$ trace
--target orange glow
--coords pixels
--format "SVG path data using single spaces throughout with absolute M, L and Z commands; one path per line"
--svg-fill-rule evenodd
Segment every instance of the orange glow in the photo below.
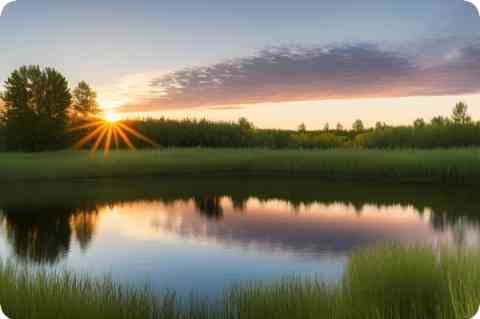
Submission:
M 75 131 L 87 129 L 90 131 L 72 147 L 75 149 L 81 149 L 88 143 L 93 143 L 92 152 L 96 152 L 98 149 L 103 148 L 105 156 L 108 156 L 110 150 L 113 144 L 118 150 L 122 141 L 130 150 L 135 150 L 135 147 L 128 135 L 129 134 L 142 141 L 152 146 L 157 147 L 158 145 L 151 139 L 142 134 L 123 121 L 121 119 L 118 114 L 112 112 L 108 112 L 101 116 L 91 116 L 87 119 L 86 123 L 75 127 L 70 131 Z

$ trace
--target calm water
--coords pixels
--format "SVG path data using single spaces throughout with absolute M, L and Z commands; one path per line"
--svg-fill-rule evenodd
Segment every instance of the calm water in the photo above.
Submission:
M 214 295 L 233 284 L 257 279 L 269 281 L 292 275 L 318 275 L 328 280 L 339 279 L 349 255 L 354 249 L 384 242 L 466 245 L 479 245 L 480 200 L 473 189 L 443 188 L 421 185 L 389 185 L 329 182 L 306 178 L 236 178 L 193 178 L 127 181 L 10 184 L 2 187 L 0 195 L 0 256 L 33 266 L 65 268 L 101 275 L 108 274 L 128 284 L 148 284 L 158 291 L 172 287 L 182 295 L 192 291 Z

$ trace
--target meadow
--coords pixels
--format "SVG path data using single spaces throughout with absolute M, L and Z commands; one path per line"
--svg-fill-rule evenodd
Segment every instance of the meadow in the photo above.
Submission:
M 242 318 L 284 318 L 381 319 L 409 318 L 414 319 L 459 319 L 470 318 L 476 311 L 480 302 L 480 254 L 471 250 L 457 251 L 444 248 L 438 251 L 428 247 L 402 247 L 393 245 L 358 250 L 351 256 L 342 280 L 335 284 L 324 284 L 320 278 L 287 278 L 273 283 L 251 282 L 228 288 L 216 301 L 194 297 L 183 299 L 177 298 L 172 290 L 160 296 L 154 296 L 148 288 L 140 289 L 120 285 L 108 278 L 95 278 L 63 271 L 44 271 L 34 270 L 6 262 L 0 263 L 0 297 L 6 314 L 14 318 L 93 318 L 160 318 L 164 319 L 217 318 L 231 319 Z
M 253 176 L 280 175 L 305 175 L 333 179 L 381 180 L 407 182 L 443 182 L 459 184 L 477 184 L 480 180 L 480 148 L 470 148 L 425 150 L 379 150 L 357 149 L 309 150 L 275 150 L 254 148 L 234 149 L 189 148 L 168 148 L 162 149 L 129 152 L 124 150 L 110 152 L 107 157 L 103 152 L 73 151 L 34 153 L 3 153 L 0 157 L 0 181 L 92 179 L 130 177 L 213 175 L 249 175 Z

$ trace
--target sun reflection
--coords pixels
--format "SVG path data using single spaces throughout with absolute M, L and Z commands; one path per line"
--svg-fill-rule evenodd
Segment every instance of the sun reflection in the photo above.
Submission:
M 152 146 L 157 147 L 158 145 L 156 142 L 142 134 L 130 126 L 124 121 L 120 117 L 117 113 L 111 112 L 106 112 L 99 116 L 89 116 L 84 123 L 71 129 L 71 131 L 88 130 L 89 132 L 72 147 L 75 149 L 81 149 L 89 143 L 94 143 L 91 149 L 93 153 L 102 148 L 107 156 L 112 147 L 120 148 L 122 142 L 124 144 L 131 150 L 135 150 L 135 147 L 131 139 L 132 136 Z

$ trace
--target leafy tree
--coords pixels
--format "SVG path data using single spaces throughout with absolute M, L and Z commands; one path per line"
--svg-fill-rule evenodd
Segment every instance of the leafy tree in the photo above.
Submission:
M 343 131 L 343 129 L 344 129 L 342 124 L 341 123 L 337 123 L 336 128 L 337 131 Z
M 415 120 L 413 124 L 414 128 L 418 129 L 421 128 L 425 128 L 426 126 L 425 120 L 421 118 L 419 118 Z
M 433 118 L 432 117 L 431 124 L 433 126 L 445 126 L 449 124 L 449 119 L 442 116 L 437 116 Z
M 81 117 L 85 118 L 92 114 L 96 114 L 100 112 L 97 100 L 97 94 L 85 81 L 81 81 L 73 91 L 72 112 L 74 117 Z
M 326 132 L 329 132 L 330 131 L 330 127 L 328 122 L 324 125 L 324 129 L 322 129 Z
M 364 131 L 364 126 L 363 122 L 359 119 L 358 119 L 354 122 L 352 127 L 355 132 L 360 132 Z
M 238 121 L 239 126 L 243 129 L 249 131 L 254 129 L 254 127 L 253 123 L 249 122 L 245 117 L 241 117 Z
M 375 127 L 376 130 L 381 130 L 385 129 L 387 125 L 385 124 L 387 123 L 381 122 L 376 122 Z
M 464 125 L 465 125 L 471 122 L 471 117 L 467 114 L 468 109 L 468 105 L 464 102 L 460 102 L 455 105 L 455 106 L 452 112 L 452 120 L 455 124 Z
M 71 96 L 66 79 L 54 69 L 50 68 L 41 69 L 37 66 L 23 66 L 13 72 L 5 83 L 5 91 L 1 97 L 4 103 L 5 110 L 2 115 L 2 119 L 5 123 L 5 136 L 7 150 L 15 150 L 38 151 L 47 149 L 60 148 L 65 146 L 67 138 L 66 131 L 68 120 L 68 112 L 71 102 Z
M 301 123 L 298 127 L 297 131 L 301 133 L 305 133 L 307 130 L 306 125 L 303 123 Z

